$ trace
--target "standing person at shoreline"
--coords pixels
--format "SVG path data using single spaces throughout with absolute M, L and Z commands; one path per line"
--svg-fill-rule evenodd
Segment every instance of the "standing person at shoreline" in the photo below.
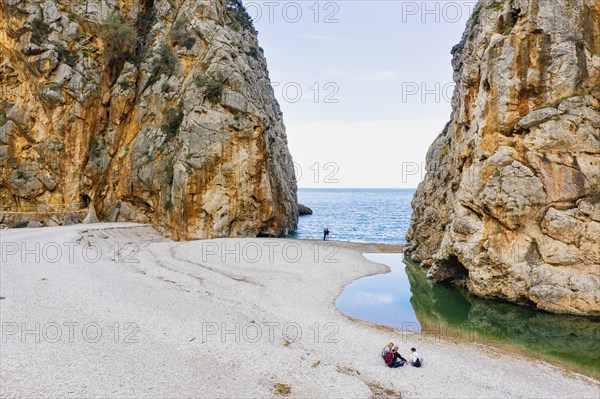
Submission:
M 323 231 L 323 239 L 324 241 L 327 240 L 328 237 L 330 233 L 329 229 L 326 227 Z

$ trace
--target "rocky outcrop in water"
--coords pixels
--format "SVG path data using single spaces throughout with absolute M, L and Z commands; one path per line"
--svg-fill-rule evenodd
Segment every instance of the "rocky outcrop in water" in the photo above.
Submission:
M 132 221 L 152 224 L 171 238 L 184 239 L 231 236 L 282 235 L 297 225 L 296 183 L 281 113 L 270 83 L 265 58 L 248 15 L 238 0 L 183 1 L 159 0 L 105 2 L 48 0 L 41 2 L 26 0 L 5 0 L 0 6 L 0 195 L 2 215 L 0 223 L 17 224 L 28 218 L 58 225 L 74 218 L 82 221 L 91 205 L 101 221 Z
M 466 285 L 471 292 L 482 297 L 492 297 L 535 306 L 546 311 L 600 316 L 600 65 L 600 0 L 510 0 L 501 2 L 485 0 L 478 3 L 461 42 L 453 50 L 453 63 L 456 86 L 451 120 L 427 153 L 427 173 L 413 200 L 413 217 L 407 237 L 409 244 L 406 251 L 410 257 L 430 267 L 429 276 L 441 281 L 453 281 Z
M 313 213 L 312 209 L 304 205 L 300 204 L 298 204 L 298 209 L 300 217 L 301 216 L 308 215 L 312 215 Z

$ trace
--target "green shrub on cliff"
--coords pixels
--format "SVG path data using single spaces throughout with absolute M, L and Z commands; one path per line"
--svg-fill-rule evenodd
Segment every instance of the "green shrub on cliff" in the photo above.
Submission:
M 102 154 L 103 145 L 102 141 L 100 141 L 96 139 L 92 139 L 90 142 L 89 149 L 90 154 L 92 158 L 100 158 Z
M 196 38 L 186 32 L 185 27 L 188 23 L 188 19 L 184 17 L 179 19 L 174 22 L 169 33 L 169 37 L 173 45 L 178 46 L 176 45 L 182 46 L 189 50 L 192 48 L 196 41 Z
M 259 60 L 259 50 L 255 47 L 251 47 L 250 50 L 249 55 L 254 58 L 254 59 Z
M 107 68 L 109 72 L 110 84 L 113 85 L 116 81 L 123 68 L 126 60 L 131 60 L 135 53 L 136 33 L 134 28 L 117 12 L 112 12 L 104 21 L 99 35 L 105 44 L 104 57 Z
M 243 5 L 241 0 L 227 0 L 226 4 L 228 21 L 236 30 L 242 29 L 244 30 L 248 30 L 255 34 L 257 33 L 254 27 L 252 19 Z
M 160 78 L 161 75 L 171 76 L 177 64 L 177 59 L 173 51 L 170 46 L 166 43 L 162 43 L 159 48 L 152 62 L 152 75 L 149 82 L 154 83 Z
M 48 87 L 49 89 L 55 91 L 60 91 L 62 87 L 59 83 L 53 82 L 48 85 Z
M 62 43 L 58 42 L 54 42 L 56 51 L 58 55 L 58 59 L 66 64 L 71 67 L 75 67 L 75 66 L 79 60 L 79 55 L 68 50 Z
M 222 77 L 218 74 L 208 72 L 202 74 L 195 77 L 195 84 L 200 88 L 204 90 L 204 97 L 208 100 L 213 104 L 216 104 L 220 102 L 224 85 Z
M 479 3 L 474 10 L 471 17 L 471 29 L 480 23 L 480 14 L 482 10 L 483 6 L 481 3 Z
M 31 33 L 30 40 L 32 44 L 41 45 L 43 41 L 47 38 L 50 32 L 50 28 L 48 24 L 44 22 L 41 18 L 35 18 L 31 23 Z
M 441 149 L 439 155 L 439 159 L 440 161 L 444 160 L 446 156 L 447 156 L 449 151 L 449 147 L 447 143 L 444 143 L 444 144 Z
M 134 49 L 136 38 L 136 34 L 134 29 L 118 12 L 113 12 L 104 20 L 100 35 L 106 46 L 104 54 L 107 62 L 124 62 L 128 55 L 132 53 Z
M 173 138 L 178 132 L 184 116 L 181 103 L 178 108 L 167 108 L 163 113 L 164 122 L 160 129 L 167 135 L 167 139 Z
M 14 104 L 10 102 L 7 100 L 3 100 L 1 101 L 0 102 L 0 126 L 4 126 L 9 121 L 6 115 L 9 110 L 11 109 Z
M 121 81 L 120 80 L 119 85 L 122 90 L 128 90 L 132 88 L 133 86 L 133 84 L 126 80 L 125 81 Z
M 156 15 L 154 10 L 151 6 L 139 12 L 136 19 L 135 26 L 136 30 L 138 33 L 138 44 L 141 45 L 145 44 L 145 40 L 147 37 L 147 35 L 156 21 Z

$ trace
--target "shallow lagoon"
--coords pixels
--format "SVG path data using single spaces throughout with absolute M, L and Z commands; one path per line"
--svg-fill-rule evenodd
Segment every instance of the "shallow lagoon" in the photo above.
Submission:
M 346 287 L 336 302 L 337 307 L 348 316 L 409 331 L 420 332 L 427 338 L 439 336 L 453 339 L 457 338 L 501 346 L 507 345 L 533 355 L 564 364 L 596 378 L 600 377 L 600 319 L 551 314 L 500 301 L 481 299 L 468 294 L 464 289 L 434 282 L 426 278 L 426 270 L 413 262 L 403 259 L 403 254 L 364 254 L 370 260 L 388 265 L 392 273 L 365 277 L 355 281 Z

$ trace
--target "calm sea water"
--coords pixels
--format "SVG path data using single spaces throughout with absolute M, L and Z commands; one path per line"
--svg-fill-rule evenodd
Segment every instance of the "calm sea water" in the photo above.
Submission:
M 412 210 L 410 206 L 415 189 L 299 189 L 298 194 L 299 202 L 307 206 L 313 210 L 313 215 L 301 216 L 298 229 L 291 237 L 299 238 L 322 239 L 322 232 L 325 227 L 329 227 L 331 240 L 399 244 L 405 243 L 405 237 L 410 221 Z

